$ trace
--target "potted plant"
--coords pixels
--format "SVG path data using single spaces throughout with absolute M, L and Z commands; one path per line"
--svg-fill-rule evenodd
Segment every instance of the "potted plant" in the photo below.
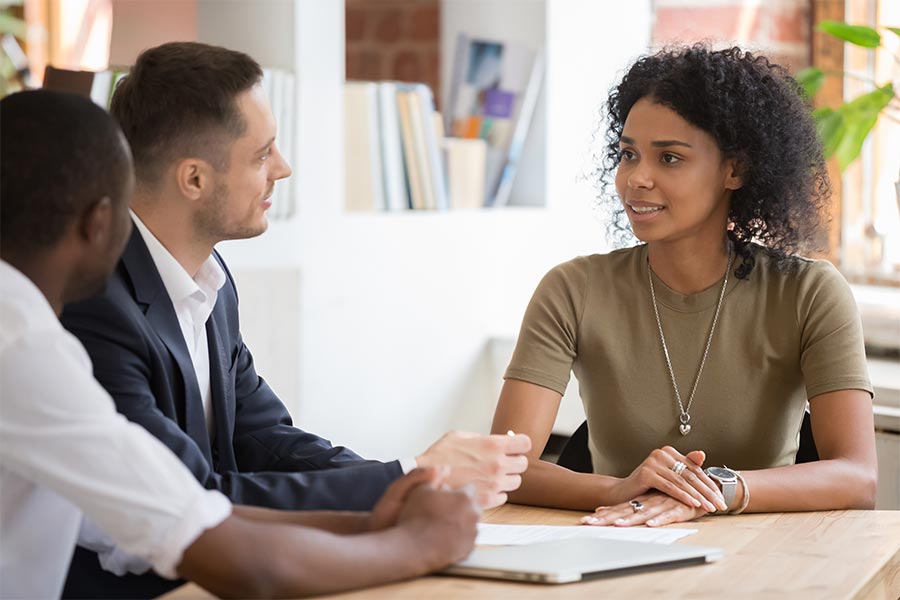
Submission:
M 810 67 L 797 73 L 796 79 L 810 99 L 820 90 L 827 75 L 850 76 L 868 81 L 874 89 L 835 108 L 822 107 L 813 112 L 824 147 L 826 157 L 836 156 L 842 171 L 859 156 L 863 143 L 881 115 L 900 124 L 900 98 L 897 94 L 897 87 L 891 82 L 880 84 L 865 77 L 841 71 L 828 74 L 818 67 Z M 818 30 L 857 46 L 870 49 L 883 47 L 881 35 L 875 28 L 832 21 L 824 21 L 818 25 Z M 888 31 L 900 37 L 900 28 L 888 27 Z M 900 65 L 900 56 L 894 55 L 895 61 Z
M 850 77 L 865 81 L 872 89 L 834 108 L 828 107 L 817 108 L 813 112 L 826 157 L 835 157 L 842 172 L 858 158 L 866 139 L 880 118 L 885 118 L 900 124 L 900 99 L 897 86 L 893 81 L 877 82 L 868 77 L 855 73 L 841 71 L 827 72 L 814 66 L 797 72 L 796 79 L 808 97 L 812 97 L 820 90 L 827 76 Z M 856 46 L 872 50 L 884 47 L 881 32 L 871 27 L 832 21 L 823 21 L 817 26 L 818 30 Z M 898 208 L 900 212 L 900 173 L 895 184 Z M 885 31 L 900 38 L 900 28 L 886 26 Z M 894 60 L 900 67 L 900 56 L 892 54 Z M 894 74 L 899 73 L 900 69 L 894 69 Z

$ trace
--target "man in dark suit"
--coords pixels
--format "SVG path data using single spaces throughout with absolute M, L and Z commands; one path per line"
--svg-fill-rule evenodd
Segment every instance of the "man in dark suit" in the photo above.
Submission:
M 450 466 L 449 486 L 473 485 L 482 506 L 505 503 L 506 493 L 518 487 L 531 441 L 526 436 L 483 436 L 452 432 L 414 459 L 384 463 L 364 460 L 353 452 L 292 426 L 288 411 L 255 370 L 253 360 L 239 333 L 237 290 L 228 269 L 213 247 L 220 241 L 258 236 L 267 229 L 266 212 L 275 181 L 291 174 L 275 143 L 275 122 L 260 85 L 262 71 L 246 54 L 196 43 L 171 43 L 145 51 L 114 93 L 111 110 L 130 143 L 135 160 L 136 190 L 131 204 L 135 228 L 104 295 L 66 308 L 62 323 L 82 341 L 93 361 L 95 378 L 109 391 L 122 415 L 146 428 L 175 452 L 206 488 L 222 490 L 233 502 L 276 508 L 369 510 L 391 482 L 416 466 Z M 150 596 L 163 591 L 149 576 L 114 578 L 100 570 L 97 556 L 81 549 L 75 555 L 64 596 Z M 114 552 L 105 558 L 112 569 L 127 569 L 128 560 L 117 563 Z

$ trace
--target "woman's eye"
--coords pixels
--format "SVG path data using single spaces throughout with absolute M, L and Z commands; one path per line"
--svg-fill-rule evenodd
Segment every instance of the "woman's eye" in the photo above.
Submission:
M 662 155 L 661 159 L 664 163 L 669 164 L 674 164 L 680 161 L 680 157 L 673 154 L 666 153 Z
M 620 150 L 619 157 L 621 161 L 628 161 L 633 160 L 635 156 L 633 152 L 629 150 Z

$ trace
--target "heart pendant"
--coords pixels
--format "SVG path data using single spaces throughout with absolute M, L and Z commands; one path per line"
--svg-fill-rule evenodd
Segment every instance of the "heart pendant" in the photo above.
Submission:
M 680 424 L 679 427 L 680 433 L 684 436 L 691 432 L 691 425 L 689 424 Z

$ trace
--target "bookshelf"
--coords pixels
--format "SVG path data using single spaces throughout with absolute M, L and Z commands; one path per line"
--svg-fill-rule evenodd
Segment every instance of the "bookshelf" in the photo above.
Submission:
M 542 275 L 554 265 L 578 255 L 606 250 L 604 226 L 595 215 L 591 184 L 578 178 L 585 168 L 598 108 L 616 74 L 649 44 L 650 0 L 619 4 L 611 16 L 608 3 L 591 0 L 445 0 L 442 27 L 469 26 L 474 34 L 490 35 L 499 24 L 543 39 L 546 52 L 545 84 L 514 190 L 515 205 L 503 209 L 388 213 L 349 213 L 344 210 L 343 136 L 344 2 L 325 0 L 260 0 L 252 3 L 197 0 L 193 5 L 198 40 L 248 52 L 266 66 L 279 67 L 295 73 L 297 108 L 293 138 L 296 215 L 272 224 L 264 236 L 219 245 L 240 285 L 242 330 L 260 371 L 292 411 L 296 424 L 371 457 L 384 459 L 415 455 L 451 427 L 485 431 L 495 402 L 496 372 L 491 364 L 490 339 L 515 337 L 524 308 Z M 132 40 L 147 33 L 143 23 L 113 22 L 114 34 Z M 148 0 L 118 0 L 132 6 Z M 503 17 L 491 11 L 516 9 Z

